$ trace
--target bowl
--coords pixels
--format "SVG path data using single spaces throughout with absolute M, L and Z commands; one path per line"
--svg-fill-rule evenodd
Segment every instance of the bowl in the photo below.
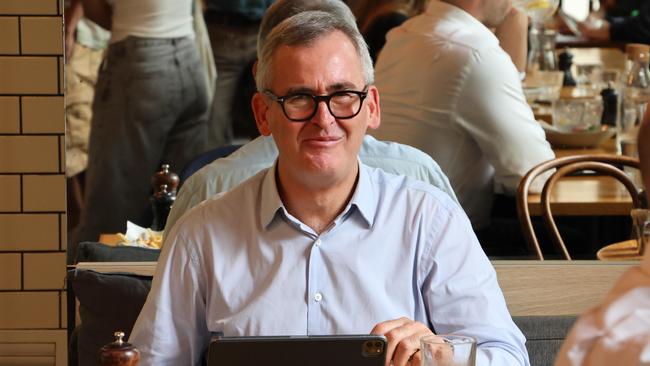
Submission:
M 573 131 L 567 132 L 549 128 L 545 128 L 547 142 L 556 147 L 575 148 L 594 148 L 599 146 L 615 134 L 615 129 L 608 126 L 601 126 L 598 129 L 585 131 Z

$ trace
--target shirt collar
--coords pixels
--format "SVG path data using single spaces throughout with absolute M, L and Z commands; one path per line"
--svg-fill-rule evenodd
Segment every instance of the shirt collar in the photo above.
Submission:
M 357 184 L 353 195 L 348 204 L 339 218 L 344 217 L 352 213 L 351 209 L 355 207 L 369 228 L 373 226 L 378 200 L 378 193 L 376 187 L 372 186 L 370 175 L 369 168 L 361 163 L 358 158 L 359 170 L 359 175 Z M 278 211 L 284 208 L 283 202 L 280 197 L 276 181 L 277 158 L 272 167 L 268 169 L 266 174 L 262 182 L 261 193 L 260 221 L 265 229 L 269 226 L 275 217 Z

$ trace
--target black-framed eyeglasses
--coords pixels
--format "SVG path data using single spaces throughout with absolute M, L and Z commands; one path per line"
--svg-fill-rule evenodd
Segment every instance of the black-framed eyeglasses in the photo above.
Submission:
M 321 101 L 325 102 L 331 115 L 338 119 L 349 119 L 355 117 L 360 111 L 364 100 L 368 95 L 366 86 L 363 91 L 341 90 L 328 95 L 313 95 L 306 93 L 294 93 L 283 96 L 277 96 L 269 90 L 265 90 L 263 93 L 273 100 L 280 104 L 286 117 L 291 121 L 304 122 L 309 120 L 314 117 Z

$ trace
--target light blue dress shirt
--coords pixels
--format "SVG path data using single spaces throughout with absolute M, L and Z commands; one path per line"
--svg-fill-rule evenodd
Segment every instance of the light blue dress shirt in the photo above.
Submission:
M 493 268 L 482 250 L 462 209 L 446 194 L 431 185 L 360 164 L 358 183 L 348 206 L 320 236 L 285 210 L 277 190 L 274 165 L 224 194 L 206 201 L 183 216 L 167 236 L 155 273 L 151 291 L 129 339 L 142 353 L 141 366 L 198 365 L 213 333 L 221 333 L 226 336 L 350 334 L 368 333 L 377 323 L 403 316 L 425 323 L 437 333 L 458 333 L 474 337 L 478 340 L 477 365 L 529 365 L 524 338 L 510 317 Z
M 208 198 L 230 189 L 264 169 L 269 168 L 277 157 L 278 151 L 272 137 L 259 137 L 245 145 L 226 158 L 218 159 L 199 170 L 184 182 L 177 196 L 167 220 L 166 231 L 170 229 L 174 224 L 186 211 Z M 453 200 L 458 202 L 448 179 L 436 162 L 428 155 L 421 151 L 410 146 L 392 142 L 380 141 L 368 135 L 364 138 L 359 154 L 361 162 L 372 167 L 377 167 L 389 173 L 406 176 L 429 183 L 447 193 Z

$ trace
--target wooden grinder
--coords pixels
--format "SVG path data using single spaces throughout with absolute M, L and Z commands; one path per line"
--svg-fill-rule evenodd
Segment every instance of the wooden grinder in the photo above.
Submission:
M 100 349 L 99 358 L 99 362 L 100 366 L 137 366 L 140 358 L 140 353 L 137 348 L 128 343 L 123 341 L 123 337 L 125 336 L 124 332 L 118 331 L 114 333 L 115 341 L 105 345 Z

